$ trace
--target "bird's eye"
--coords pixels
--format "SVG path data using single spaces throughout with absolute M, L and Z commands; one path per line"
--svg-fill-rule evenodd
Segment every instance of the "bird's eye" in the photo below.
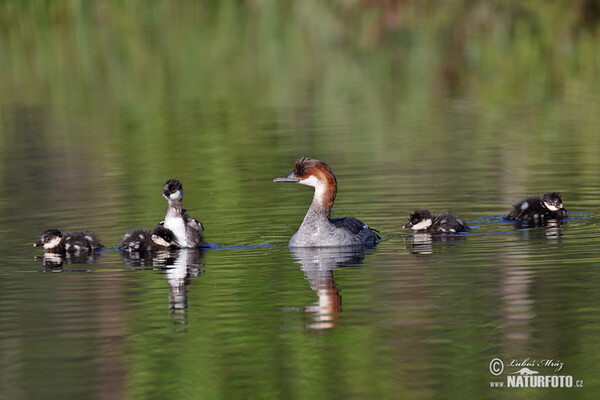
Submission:
M 306 171 L 306 167 L 305 166 L 301 166 L 299 169 L 299 170 L 300 173 L 304 173 Z

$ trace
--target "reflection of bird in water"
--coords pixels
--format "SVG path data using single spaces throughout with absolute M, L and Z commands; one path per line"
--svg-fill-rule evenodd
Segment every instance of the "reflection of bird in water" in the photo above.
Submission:
M 203 254 L 201 249 L 183 248 L 177 251 L 177 256 L 172 265 L 167 267 L 166 274 L 170 287 L 170 295 L 169 308 L 175 310 L 183 310 L 187 308 L 187 298 L 186 287 L 189 282 L 189 278 L 200 276 L 204 271 L 201 269 L 202 265 L 202 258 Z
M 416 232 L 412 236 L 412 240 L 410 244 L 410 249 L 412 254 L 429 255 L 435 253 L 439 253 L 454 248 L 467 237 L 464 235 L 431 235 L 430 233 Z
M 361 264 L 368 248 L 364 246 L 356 246 L 354 247 L 306 248 L 290 248 L 292 257 L 297 260 L 310 283 L 312 289 L 316 292 L 319 299 L 317 303 L 306 307 L 305 311 L 313 320 L 306 326 L 311 329 L 327 329 L 336 327 L 340 325 L 337 321 L 340 317 L 341 309 L 341 296 L 334 279 L 333 269 L 340 267 Z
M 562 225 L 567 223 L 566 222 L 566 221 L 561 220 L 557 220 L 551 219 L 553 220 L 548 220 L 546 224 L 545 231 L 546 238 L 551 239 L 557 239 L 562 237 L 563 235 L 563 230 Z
M 122 258 L 127 266 L 136 268 L 141 267 L 157 267 L 161 269 L 173 263 L 178 254 L 178 250 L 169 248 L 161 248 L 163 249 L 149 251 L 139 252 L 121 251 Z
M 563 231 L 563 225 L 567 224 L 567 220 L 557 219 L 549 219 L 541 221 L 519 221 L 514 224 L 515 228 L 528 238 L 535 238 L 558 239 L 562 238 L 564 234 Z M 533 228 L 540 228 L 538 229 L 531 229 Z
M 151 267 L 151 269 L 159 269 L 164 270 L 170 288 L 169 303 L 169 309 L 173 310 L 173 318 L 178 324 L 186 324 L 187 295 L 186 287 L 190 282 L 190 278 L 196 277 L 205 272 L 201 269 L 202 265 L 203 250 L 196 248 L 182 248 L 180 249 L 166 249 L 141 253 L 135 252 L 121 252 L 124 260 L 128 266 L 137 268 L 142 267 Z
M 91 264 L 96 262 L 100 254 L 95 252 L 89 253 L 82 253 L 62 252 L 64 253 L 51 252 L 45 251 L 42 257 L 42 263 L 44 270 L 54 272 L 62 272 L 62 268 L 64 264 L 68 265 L 77 264 Z M 85 268 L 82 270 L 77 271 L 89 271 Z

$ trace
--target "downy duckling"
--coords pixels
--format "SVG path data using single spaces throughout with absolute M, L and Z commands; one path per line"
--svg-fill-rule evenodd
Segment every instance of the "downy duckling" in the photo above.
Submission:
M 547 192 L 541 200 L 538 196 L 531 196 L 513 205 L 513 209 L 508 214 L 504 216 L 505 220 L 540 222 L 549 219 L 557 219 L 559 220 L 567 217 L 567 211 L 563 207 L 560 192 Z
M 330 167 L 325 162 L 308 158 L 301 158 L 296 161 L 294 170 L 287 175 L 275 178 L 273 182 L 292 182 L 315 187 L 313 199 L 310 207 L 299 229 L 292 237 L 289 242 L 289 247 L 325 247 L 372 244 L 381 238 L 367 225 L 355 218 L 350 217 L 330 219 L 330 214 L 337 192 L 337 181 Z
M 73 253 L 90 252 L 100 251 L 104 246 L 96 239 L 92 233 L 88 232 L 68 232 L 62 233 L 57 229 L 51 228 L 43 231 L 39 240 L 32 245 L 35 247 L 43 246 L 44 250 L 48 252 L 69 252 Z
M 175 237 L 175 241 L 183 248 L 202 247 L 205 243 L 202 236 L 203 226 L 201 222 L 189 216 L 186 211 L 182 206 L 183 190 L 181 182 L 176 179 L 170 179 L 164 184 L 163 191 L 163 196 L 167 199 L 168 203 L 166 211 L 165 219 L 163 223 L 164 227 L 172 231 Z
M 153 230 L 147 229 L 134 229 L 133 231 L 126 233 L 123 237 L 120 249 L 127 252 L 140 252 L 160 250 L 172 247 L 179 247 L 178 243 L 174 241 L 174 235 L 172 231 L 159 224 Z
M 464 224 L 462 220 L 452 213 L 445 212 L 434 216 L 431 213 L 428 209 L 420 209 L 412 213 L 409 217 L 409 222 L 402 227 L 405 228 L 410 228 L 415 232 L 419 232 L 433 234 L 451 234 L 470 231 L 471 228 Z

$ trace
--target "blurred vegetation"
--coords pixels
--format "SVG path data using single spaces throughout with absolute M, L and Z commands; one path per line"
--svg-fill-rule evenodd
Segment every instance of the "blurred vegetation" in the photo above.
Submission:
M 232 154 L 236 148 L 260 152 L 265 140 L 290 140 L 307 149 L 306 137 L 327 148 L 339 141 L 337 135 L 313 136 L 316 124 L 338 123 L 351 134 L 368 137 L 349 141 L 358 145 L 368 142 L 381 150 L 391 140 L 409 141 L 429 131 L 437 138 L 448 118 L 439 112 L 464 112 L 484 125 L 511 124 L 511 119 L 523 120 L 522 114 L 541 102 L 549 124 L 576 122 L 578 113 L 594 114 L 592 97 L 598 90 L 598 7 L 594 1 L 456 1 L 441 3 L 433 1 L 254 1 L 152 1 L 11 1 L 0 4 L 0 51 L 0 93 L 3 106 L 2 132 L 21 109 L 43 111 L 54 127 L 37 133 L 56 143 L 86 134 L 86 144 L 129 150 L 129 145 L 175 145 L 182 131 L 188 146 L 209 146 L 217 155 Z M 541 128 L 528 134 L 549 134 Z M 215 156 L 213 162 L 231 158 Z

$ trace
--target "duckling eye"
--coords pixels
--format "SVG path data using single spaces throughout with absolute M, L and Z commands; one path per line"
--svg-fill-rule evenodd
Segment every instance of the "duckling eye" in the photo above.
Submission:
M 299 170 L 300 173 L 304 173 L 306 171 L 306 167 L 305 166 L 301 166 L 299 169 Z

